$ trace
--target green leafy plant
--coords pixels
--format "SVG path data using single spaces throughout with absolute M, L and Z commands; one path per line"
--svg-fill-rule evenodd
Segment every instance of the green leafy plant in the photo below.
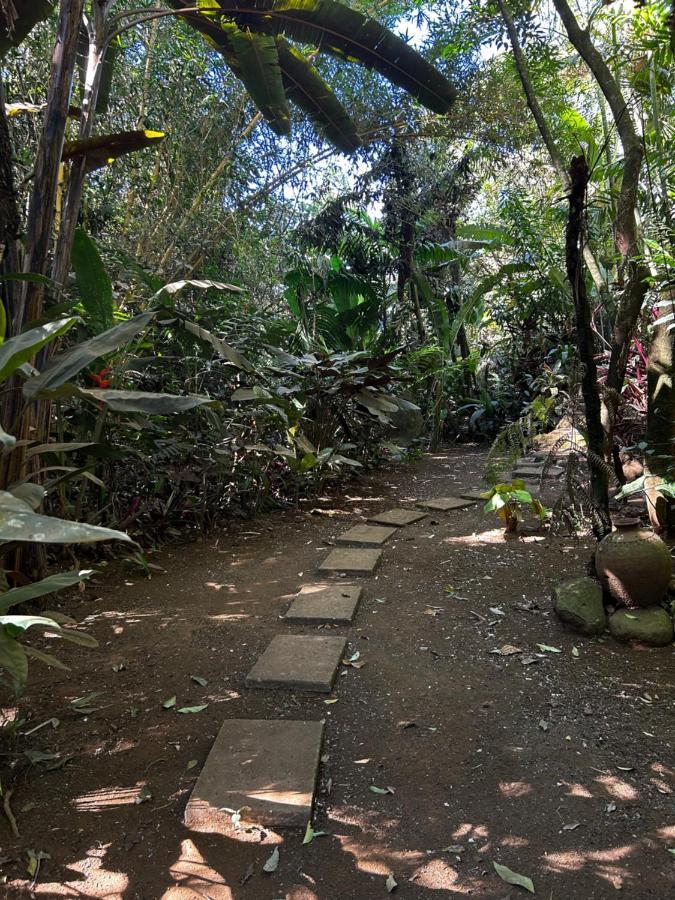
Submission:
M 539 500 L 533 497 L 525 488 L 525 483 L 518 478 L 509 483 L 501 483 L 496 485 L 488 492 L 482 495 L 487 501 L 484 507 L 484 512 L 495 512 L 504 525 L 506 533 L 513 533 L 517 530 L 518 524 L 524 520 L 522 512 L 523 508 L 527 508 L 536 515 L 543 522 L 546 518 L 548 511 Z

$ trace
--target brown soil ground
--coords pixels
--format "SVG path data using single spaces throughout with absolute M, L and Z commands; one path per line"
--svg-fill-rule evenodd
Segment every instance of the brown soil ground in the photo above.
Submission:
M 21 708 L 31 714 L 21 733 L 53 716 L 60 720 L 20 739 L 16 748 L 58 753 L 64 765 L 48 770 L 49 762 L 3 774 L 22 839 L 12 840 L 7 821 L 0 822 L 5 896 L 250 900 L 365 900 L 387 896 L 386 876 L 394 874 L 401 899 L 466 896 L 496 900 L 528 896 L 496 875 L 493 861 L 533 878 L 537 896 L 549 900 L 613 898 L 619 889 L 632 900 L 675 896 L 673 793 L 675 789 L 673 650 L 628 649 L 608 639 L 584 639 L 565 631 L 551 612 L 550 591 L 556 582 L 586 571 L 590 545 L 568 538 L 523 537 L 507 541 L 481 507 L 437 515 L 399 532 L 387 546 L 379 574 L 365 581 L 365 593 L 354 625 L 338 629 L 368 664 L 341 672 L 330 705 L 324 697 L 245 689 L 244 676 L 273 636 L 289 628 L 278 621 L 290 595 L 312 580 L 331 540 L 365 513 L 417 498 L 447 495 L 480 484 L 481 453 L 455 449 L 349 485 L 341 499 L 322 503 L 324 515 L 301 509 L 269 514 L 243 526 L 151 557 L 164 571 L 150 578 L 110 573 L 63 606 L 101 641 L 98 651 L 64 646 L 59 653 L 73 670 L 63 674 L 35 664 Z M 313 827 L 329 833 L 304 846 L 302 832 L 243 829 L 231 836 L 188 832 L 181 820 L 190 790 L 224 719 L 239 718 L 326 719 L 326 732 Z M 47 853 L 34 884 L 25 878 L 26 848 Z M 180 707 L 208 703 L 203 713 L 185 716 L 161 707 L 174 694 Z M 71 700 L 99 691 L 89 714 L 74 712 Z M 276 843 L 281 860 L 274 875 L 260 871 Z M 510 643 L 524 652 L 504 657 L 491 652 Z M 373 794 L 368 786 L 392 786 L 393 794 Z M 134 802 L 145 785 L 153 799 Z M 560 654 L 539 649 L 537 643 L 560 648 Z M 203 688 L 190 675 L 209 679 Z

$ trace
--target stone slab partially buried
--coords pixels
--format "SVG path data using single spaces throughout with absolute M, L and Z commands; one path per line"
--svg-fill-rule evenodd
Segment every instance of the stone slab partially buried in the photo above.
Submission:
M 395 508 L 369 516 L 368 522 L 383 525 L 392 526 L 397 528 L 412 524 L 426 517 L 427 514 L 414 510 L 399 508 Z
M 347 640 L 342 637 L 318 635 L 276 635 L 246 677 L 247 686 L 262 688 L 277 688 L 324 693 L 330 693 Z
M 303 590 L 294 600 L 283 620 L 291 623 L 324 624 L 348 624 L 352 622 L 362 594 L 362 588 L 355 585 L 334 585 L 320 588 L 316 590 Z
M 459 497 L 465 499 L 475 501 L 483 500 L 486 501 L 486 497 L 482 496 L 485 494 L 490 492 L 488 488 L 482 489 L 473 489 L 460 492 Z
M 417 505 L 423 508 L 438 511 L 450 511 L 452 510 L 466 508 L 474 504 L 476 500 L 459 497 L 442 497 L 434 499 L 417 501 Z
M 345 548 L 335 548 L 318 568 L 321 573 L 330 573 L 343 572 L 347 574 L 366 575 L 373 574 L 379 563 L 383 552 L 375 549 Z
M 233 719 L 225 721 L 218 734 L 192 792 L 184 814 L 184 823 L 191 830 L 224 834 L 232 830 L 232 812 L 248 806 L 244 820 L 269 826 L 293 826 L 304 827 L 310 818 L 320 756 L 323 727 L 321 722 L 306 721 Z
M 367 546 L 381 546 L 398 530 L 394 527 L 389 527 L 378 525 L 358 524 L 337 537 L 336 542 L 340 544 Z

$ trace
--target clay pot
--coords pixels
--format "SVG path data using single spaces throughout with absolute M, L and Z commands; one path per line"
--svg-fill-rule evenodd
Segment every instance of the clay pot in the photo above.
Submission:
M 617 530 L 608 535 L 599 543 L 595 557 L 597 574 L 603 585 L 615 599 L 628 606 L 646 607 L 659 603 L 665 595 L 671 578 L 672 562 L 670 551 L 664 542 L 653 532 L 639 527 L 636 523 L 617 523 Z

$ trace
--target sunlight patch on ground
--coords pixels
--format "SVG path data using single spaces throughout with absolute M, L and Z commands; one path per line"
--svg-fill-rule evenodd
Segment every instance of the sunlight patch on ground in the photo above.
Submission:
M 531 793 L 532 791 L 532 786 L 525 782 L 520 782 L 516 781 L 512 782 L 503 782 L 499 782 L 499 790 L 502 795 L 511 799 L 523 797 Z
M 587 867 L 592 867 L 596 876 L 609 883 L 618 891 L 626 887 L 628 882 L 633 880 L 631 873 L 618 864 L 636 854 L 639 848 L 637 844 L 629 844 L 605 850 L 593 851 L 574 850 L 548 853 L 543 861 L 544 870 L 552 873 L 561 874 L 571 872 L 578 872 Z
M 467 839 L 471 838 L 484 840 L 488 838 L 489 834 L 488 828 L 483 825 L 474 825 L 470 823 L 463 823 L 452 832 L 452 837 L 457 840 L 462 839 Z
M 227 613 L 223 614 L 219 614 L 208 616 L 209 619 L 215 621 L 238 621 L 245 620 L 251 618 L 250 614 L 238 613 Z
M 603 787 L 607 794 L 616 800 L 629 801 L 637 800 L 639 795 L 635 788 L 624 780 L 612 775 L 605 775 L 593 779 Z
M 113 786 L 94 790 L 73 799 L 70 804 L 79 812 L 102 812 L 111 808 L 136 804 L 136 798 L 146 782 L 139 781 L 134 785 L 129 787 Z
M 49 897 L 84 898 L 100 898 L 100 900 L 123 900 L 129 887 L 129 878 L 125 873 L 106 870 L 102 862 L 111 845 L 108 844 L 91 848 L 82 860 L 68 865 L 69 869 L 83 877 L 75 881 L 37 883 L 32 893 Z
M 188 898 L 207 897 L 213 900 L 233 900 L 234 896 L 231 890 L 226 884 L 225 879 L 213 868 L 207 863 L 192 840 L 187 839 L 181 842 L 181 851 L 178 859 L 170 868 L 169 873 L 171 878 L 176 884 L 163 893 L 162 900 L 188 900 Z
M 568 788 L 567 796 L 591 799 L 594 797 L 593 793 L 583 785 L 579 783 L 569 783 L 564 781 L 560 783 Z

